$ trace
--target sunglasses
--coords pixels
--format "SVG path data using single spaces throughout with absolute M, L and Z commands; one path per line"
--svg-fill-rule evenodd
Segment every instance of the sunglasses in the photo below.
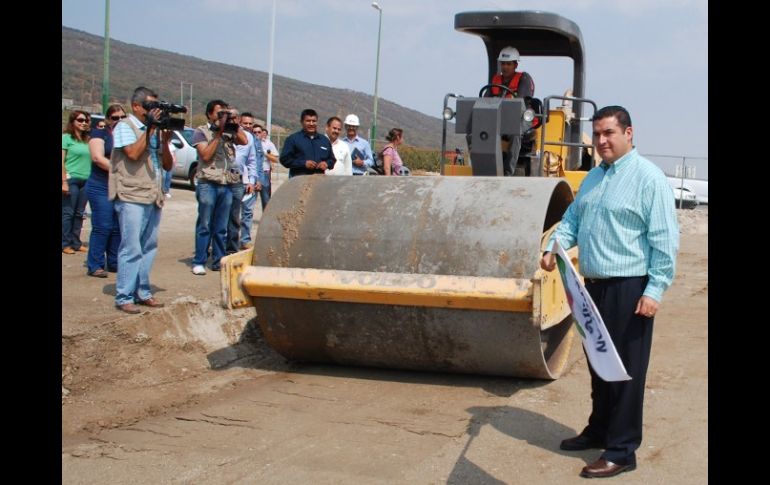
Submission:
M 89 121 L 87 118 L 76 118 L 74 121 L 81 123 L 85 123 Z
M 119 115 L 117 115 L 110 116 L 110 118 L 112 121 L 117 121 L 121 119 L 127 118 L 127 115 L 117 116 Z

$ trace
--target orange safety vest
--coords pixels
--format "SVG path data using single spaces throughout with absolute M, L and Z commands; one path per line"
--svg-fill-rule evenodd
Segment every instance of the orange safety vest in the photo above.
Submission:
M 517 91 L 522 72 L 516 72 L 508 85 L 509 89 L 514 93 L 514 97 L 518 97 L 518 93 Z M 492 80 L 492 84 L 498 84 L 505 85 L 504 80 L 501 74 L 498 73 L 493 76 Z M 502 90 L 501 88 L 497 87 L 492 87 L 491 91 L 494 96 L 499 96 Z M 532 123 L 532 127 L 535 128 L 540 125 L 540 119 L 535 118 Z M 504 97 L 512 97 L 510 93 L 506 92 Z
M 518 95 L 517 91 L 522 72 L 516 72 L 507 87 L 514 93 L 514 98 Z M 496 84 L 505 85 L 502 74 L 498 73 L 493 76 L 492 80 L 492 84 Z M 491 91 L 494 96 L 499 96 L 502 90 L 498 87 L 492 87 Z M 510 93 L 506 92 L 504 97 L 511 97 Z

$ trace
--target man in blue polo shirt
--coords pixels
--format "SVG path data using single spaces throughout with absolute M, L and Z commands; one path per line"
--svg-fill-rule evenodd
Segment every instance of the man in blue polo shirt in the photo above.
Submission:
M 599 311 L 627 372 L 632 380 L 605 383 L 590 366 L 592 411 L 585 428 L 578 436 L 561 441 L 560 449 L 574 451 L 597 448 L 605 450 L 597 461 L 583 468 L 580 475 L 587 478 L 608 477 L 636 469 L 636 451 L 642 442 L 642 416 L 646 374 L 651 350 L 653 322 L 664 292 L 672 284 L 679 241 L 679 233 L 673 195 L 665 175 L 657 166 L 639 154 L 633 144 L 633 130 L 629 113 L 621 106 L 607 106 L 593 115 L 593 142 L 603 162 L 587 174 L 574 201 L 568 208 L 548 244 L 540 263 L 543 270 L 552 271 L 555 266 L 555 257 L 551 250 L 556 240 L 565 251 L 577 243 L 579 250 L 579 268 L 586 281 L 586 288 Z
M 304 109 L 301 114 L 302 130 L 290 135 L 286 140 L 279 159 L 282 165 L 289 169 L 289 178 L 300 175 L 317 174 L 323 175 L 327 169 L 333 169 L 336 160 L 328 137 L 318 134 L 317 129 L 318 115 L 314 109 Z

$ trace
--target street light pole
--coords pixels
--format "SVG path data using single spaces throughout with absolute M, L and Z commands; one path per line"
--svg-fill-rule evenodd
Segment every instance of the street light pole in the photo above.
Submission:
M 109 101 L 109 41 L 110 37 L 109 32 L 109 18 L 110 0 L 106 0 L 105 5 L 105 23 L 104 46 L 103 69 L 102 103 L 102 113 L 106 113 Z M 92 99 L 90 103 L 94 103 Z
M 266 117 L 266 128 L 269 134 L 273 134 L 273 129 L 271 125 L 272 121 L 272 99 L 273 77 L 274 42 L 276 9 L 276 0 L 273 0 L 272 18 L 271 25 L 271 30 L 269 47 L 270 51 L 269 56 L 269 65 L 268 88 L 267 110 Z
M 378 97 L 378 77 L 379 69 L 380 47 L 381 36 L 382 18 L 382 9 L 377 1 L 373 1 L 371 5 L 374 8 L 379 12 L 379 22 L 377 43 L 376 66 L 375 78 L 374 95 L 373 118 L 370 137 L 372 150 L 376 152 L 375 144 L 376 136 L 377 113 Z

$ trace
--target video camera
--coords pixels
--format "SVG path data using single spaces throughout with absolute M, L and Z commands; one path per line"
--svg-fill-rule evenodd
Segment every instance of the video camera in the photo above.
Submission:
M 235 121 L 236 117 L 230 111 L 222 110 L 217 113 L 218 123 L 222 123 L 224 121 L 224 126 L 223 133 L 233 134 L 233 135 L 237 133 L 239 126 Z
M 146 119 L 148 126 L 157 126 L 161 129 L 178 130 L 183 130 L 185 125 L 185 120 L 182 118 L 171 117 L 172 114 L 183 113 L 187 113 L 187 108 L 184 106 L 163 101 L 145 101 L 141 104 L 145 110 L 150 111 L 157 108 L 162 111 L 157 120 L 148 113 L 146 115 Z

